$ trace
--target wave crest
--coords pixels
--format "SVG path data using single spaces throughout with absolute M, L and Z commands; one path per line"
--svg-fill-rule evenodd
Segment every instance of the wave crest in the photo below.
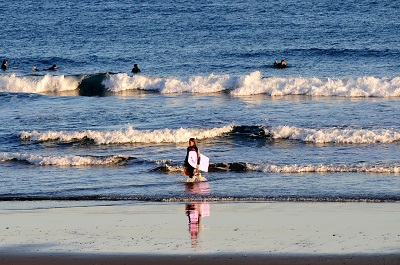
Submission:
M 245 95 L 266 94 L 272 96 L 303 95 L 316 97 L 320 96 L 343 97 L 400 97 L 400 77 L 388 78 L 378 78 L 369 76 L 354 78 L 326 78 L 282 77 L 275 77 L 263 78 L 260 71 L 256 71 L 245 77 L 241 78 L 241 83 L 238 87 L 231 91 L 232 95 L 242 96 Z
M 156 91 L 165 94 L 190 92 L 193 93 L 211 93 L 220 92 L 230 88 L 234 83 L 236 78 L 228 75 L 223 75 L 221 76 L 213 74 L 204 77 L 202 76 L 196 76 L 188 78 L 157 78 L 145 76 L 130 76 L 126 74 L 117 74 L 110 76 L 102 82 L 108 91 L 113 92 L 121 92 L 121 91 L 138 89 L 152 91 Z
M 80 80 L 76 77 L 60 75 L 60 76 L 47 75 L 41 76 L 34 76 L 20 77 L 15 74 L 10 75 L 4 75 L 0 76 L 0 92 L 25 93 L 37 93 L 54 92 L 69 91 L 76 90 L 79 84 Z
M 265 173 L 343 173 L 347 172 L 364 173 L 380 173 L 387 174 L 396 173 L 400 173 L 400 165 L 398 164 L 377 165 L 373 164 L 361 163 L 359 164 L 351 164 L 335 165 L 331 164 L 327 165 L 299 165 L 295 164 L 289 165 L 265 165 L 247 164 L 247 170 L 256 171 L 261 171 Z
M 2 153 L 0 156 L 0 161 L 7 162 L 12 162 L 12 161 L 31 164 L 33 165 L 48 166 L 89 166 L 112 165 L 116 165 L 123 164 L 130 160 L 137 159 L 132 157 L 122 155 L 108 156 L 80 156 L 76 155 L 58 156 L 44 156 L 33 154 L 7 153 Z
M 133 90 L 154 91 L 164 94 L 179 93 L 210 93 L 225 92 L 235 96 L 242 96 L 262 94 L 273 96 L 302 95 L 316 97 L 324 96 L 329 97 L 400 97 L 400 77 L 382 78 L 367 76 L 355 78 L 329 78 L 281 77 L 263 77 L 261 71 L 255 71 L 246 75 L 237 76 L 227 74 L 223 75 L 211 74 L 207 76 L 177 77 L 159 77 L 140 75 L 131 76 L 125 73 L 115 74 L 111 73 L 85 74 L 73 76 L 56 75 L 32 76 L 25 76 L 21 77 L 14 74 L 0 76 L 0 92 L 29 93 L 57 92 L 78 90 L 81 95 L 102 95 L 107 92 L 114 93 Z
M 266 133 L 272 135 L 272 138 L 277 139 L 285 139 L 300 140 L 305 142 L 320 143 L 332 143 L 357 144 L 391 143 L 400 140 L 400 131 L 395 129 L 377 129 L 373 130 L 369 129 L 342 129 L 338 128 L 316 129 L 300 128 L 292 126 L 278 126 L 274 128 L 265 129 Z
M 118 144 L 141 143 L 173 143 L 186 142 L 191 137 L 195 137 L 198 139 L 203 139 L 217 137 L 232 130 L 233 126 L 231 125 L 220 128 L 204 129 L 186 129 L 182 128 L 173 130 L 169 129 L 157 130 L 152 131 L 148 130 L 142 131 L 133 129 L 130 125 L 125 129 L 113 131 L 98 131 L 88 130 L 81 132 L 55 131 L 38 132 L 38 131 L 27 132 L 25 131 L 20 134 L 21 139 L 25 140 L 42 141 L 40 142 L 49 141 L 71 142 L 80 141 L 87 141 L 88 138 L 97 144 Z

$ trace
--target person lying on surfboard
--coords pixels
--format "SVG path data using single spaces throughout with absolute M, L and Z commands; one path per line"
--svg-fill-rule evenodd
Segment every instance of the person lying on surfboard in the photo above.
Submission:
M 185 176 L 186 174 L 189 178 L 193 178 L 195 174 L 196 174 L 199 167 L 200 161 L 200 152 L 197 146 L 196 147 L 196 142 L 194 138 L 190 138 L 189 141 L 189 145 L 187 148 L 187 152 L 186 157 L 184 162 L 185 170 Z M 197 164 L 196 168 L 191 166 L 188 161 L 190 151 L 196 151 L 197 155 Z

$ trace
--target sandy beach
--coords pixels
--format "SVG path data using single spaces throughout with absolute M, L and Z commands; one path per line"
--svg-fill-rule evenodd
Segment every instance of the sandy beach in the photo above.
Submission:
M 0 213 L 0 264 L 125 264 L 129 263 L 142 264 L 201 264 L 242 264 L 246 262 L 252 264 L 400 264 L 400 219 L 398 203 L 343 203 L 267 202 L 219 202 L 167 203 L 137 202 L 127 204 L 93 205 L 89 202 L 71 204 L 52 202 L 2 202 Z

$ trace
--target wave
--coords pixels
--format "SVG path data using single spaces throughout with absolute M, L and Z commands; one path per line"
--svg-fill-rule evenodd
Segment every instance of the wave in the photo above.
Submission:
M 15 162 L 28 164 L 32 165 L 47 166 L 90 166 L 113 165 L 124 165 L 129 161 L 136 160 L 136 158 L 127 156 L 120 155 L 110 156 L 80 156 L 76 155 L 58 156 L 44 156 L 32 154 L 8 153 L 0 153 L 0 161 L 7 162 Z
M 146 144 L 157 143 L 178 143 L 185 142 L 191 137 L 195 137 L 200 140 L 218 137 L 239 138 L 242 140 L 248 140 L 256 138 L 267 139 L 271 141 L 281 139 L 296 140 L 308 143 L 313 143 L 320 144 L 324 143 L 339 144 L 374 144 L 391 143 L 400 141 L 400 128 L 380 129 L 371 129 L 339 128 L 335 127 L 318 129 L 310 128 L 304 128 L 292 126 L 241 126 L 229 125 L 222 127 L 203 129 L 173 129 L 151 130 L 137 130 L 128 125 L 127 128 L 113 131 L 97 131 L 93 130 L 77 131 L 24 131 L 20 133 L 20 140 L 44 142 L 55 141 L 59 143 L 101 144 L 101 145 L 114 144 L 123 144 L 142 143 Z
M 266 173 L 333 173 L 365 173 L 388 174 L 395 174 L 400 173 L 400 163 L 384 164 L 371 164 L 367 163 L 351 164 L 342 164 L 336 165 L 332 164 L 306 165 L 289 164 L 285 165 L 263 164 L 259 164 L 240 162 L 226 162 L 224 163 L 212 163 L 209 167 L 209 172 L 213 173 L 224 172 L 249 172 L 256 171 Z M 174 173 L 183 173 L 183 166 L 165 164 L 165 165 L 159 167 L 155 170 L 163 172 Z
M 14 74 L 9 75 L 0 75 L 0 92 L 25 93 L 37 93 L 56 92 L 71 91 L 76 90 L 79 85 L 80 81 L 81 81 L 79 77 L 67 76 L 62 75 L 56 76 L 48 74 L 43 76 L 25 76 L 21 77 Z
M 32 76 L 0 75 L 0 92 L 25 93 L 53 93 L 69 91 L 75 91 L 84 96 L 103 95 L 128 91 L 146 91 L 164 94 L 179 93 L 228 93 L 234 96 L 244 96 L 261 94 L 273 96 L 301 95 L 315 97 L 377 97 L 383 98 L 394 97 L 400 97 L 400 77 L 382 78 L 367 76 L 355 78 L 329 78 L 281 77 L 264 77 L 260 71 L 255 71 L 246 75 L 221 75 L 211 74 L 207 76 L 194 76 L 185 78 L 173 77 L 156 77 L 141 75 L 131 76 L 125 73 L 109 73 L 85 74 L 72 76 L 56 75 Z
M 266 173 L 343 173 L 347 172 L 360 173 L 395 174 L 400 173 L 400 163 L 377 164 L 369 163 L 347 164 L 340 164 L 336 165 L 332 164 L 305 165 L 291 164 L 280 165 L 268 164 L 259 164 L 243 162 L 219 162 L 210 164 L 209 169 L 210 173 L 236 172 L 243 173 L 256 171 Z M 50 156 L 45 156 L 34 154 L 22 153 L 8 153 L 4 152 L 0 154 L 0 162 L 10 162 L 41 166 L 59 166 L 63 167 L 86 166 L 103 166 L 107 165 L 124 166 L 131 164 L 133 162 L 140 162 L 145 161 L 145 158 L 141 159 L 134 157 L 123 155 L 95 156 L 89 155 L 84 156 L 80 155 Z M 181 162 L 161 161 L 147 161 L 151 164 L 155 164 L 155 167 L 150 172 L 157 172 L 179 174 L 183 173 L 184 168 Z
M 367 173 L 400 173 L 400 164 L 390 164 L 380 165 L 364 163 L 354 164 L 335 165 L 331 164 L 323 165 L 299 165 L 295 164 L 291 165 L 265 165 L 247 164 L 246 166 L 247 170 L 252 170 L 261 171 L 265 173 L 342 173 L 346 172 Z
M 129 76 L 126 74 L 121 74 L 113 75 L 103 81 L 103 84 L 108 91 L 118 92 L 137 89 L 153 91 L 165 94 L 174 93 L 207 93 L 226 92 L 236 96 L 244 96 L 262 94 L 273 96 L 301 95 L 317 97 L 322 96 L 347 97 L 400 97 L 400 77 L 388 78 L 365 77 L 340 79 L 328 78 L 279 77 L 272 77 L 264 78 L 259 70 L 246 75 L 241 76 L 223 75 L 196 76 L 185 79 L 173 78 L 154 78 L 143 76 Z
M 304 142 L 317 143 L 330 143 L 353 144 L 365 144 L 388 143 L 396 142 L 400 140 L 400 129 L 354 129 L 332 128 L 320 129 L 300 128 L 292 126 L 278 126 L 273 128 L 265 128 L 265 133 L 271 135 L 275 139 L 286 139 L 299 140 Z
M 211 138 L 219 136 L 232 130 L 233 126 L 231 125 L 219 128 L 205 129 L 186 129 L 182 128 L 173 130 L 172 129 L 154 130 L 153 131 L 147 130 L 135 130 L 130 125 L 125 129 L 110 131 L 98 131 L 88 130 L 80 132 L 58 131 L 52 131 L 40 132 L 36 131 L 28 132 L 25 131 L 20 134 L 20 138 L 24 140 L 38 141 L 42 142 L 49 141 L 68 142 L 66 143 L 81 141 L 89 142 L 92 141 L 96 144 L 120 144 L 143 143 L 174 143 L 187 142 L 188 138 L 195 137 L 201 139 Z

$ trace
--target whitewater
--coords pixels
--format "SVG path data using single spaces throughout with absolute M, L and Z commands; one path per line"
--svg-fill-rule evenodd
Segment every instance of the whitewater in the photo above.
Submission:
M 382 78 L 368 76 L 353 78 L 320 78 L 314 77 L 310 78 L 298 77 L 264 77 L 259 70 L 245 75 L 240 76 L 232 75 L 223 75 L 211 74 L 207 76 L 195 76 L 187 78 L 171 77 L 133 76 L 125 73 L 115 74 L 110 73 L 96 74 L 99 78 L 89 86 L 84 88 L 96 93 L 96 91 L 116 93 L 139 90 L 164 94 L 181 93 L 228 93 L 235 96 L 244 96 L 262 94 L 273 96 L 302 95 L 316 97 L 321 96 L 350 97 L 400 97 L 400 77 Z M 73 91 L 79 91 L 86 79 L 90 79 L 93 75 L 64 76 L 66 75 L 20 76 L 13 74 L 0 77 L 0 91 L 16 93 L 43 93 Z

